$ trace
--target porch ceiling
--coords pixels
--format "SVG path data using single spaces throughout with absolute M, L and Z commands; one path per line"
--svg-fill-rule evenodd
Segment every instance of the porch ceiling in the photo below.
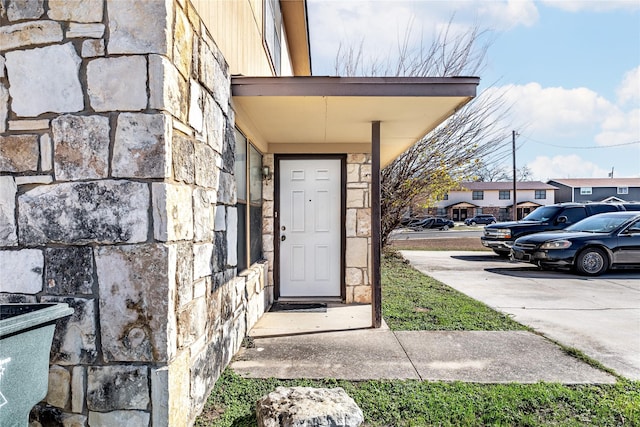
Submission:
M 371 152 L 371 121 L 381 121 L 381 167 L 385 166 L 474 97 L 479 80 L 475 77 L 431 78 L 351 78 L 329 77 L 232 77 L 232 101 L 236 114 L 236 122 L 262 150 L 269 153 L 286 152 L 310 153 L 347 152 Z

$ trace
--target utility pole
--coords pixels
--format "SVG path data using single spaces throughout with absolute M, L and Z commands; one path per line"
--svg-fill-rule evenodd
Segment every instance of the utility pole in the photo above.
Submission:
M 612 166 L 611 172 L 608 174 L 610 178 L 614 178 L 614 167 Z
M 513 170 L 513 220 L 516 221 L 518 220 L 517 215 L 517 188 L 516 184 L 517 180 L 516 171 L 516 149 L 515 142 L 517 133 L 514 129 L 512 132 L 512 148 Z

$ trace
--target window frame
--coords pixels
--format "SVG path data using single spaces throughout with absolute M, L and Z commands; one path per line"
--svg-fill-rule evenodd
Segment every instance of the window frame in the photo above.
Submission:
M 282 29 L 283 19 L 279 0 L 263 0 L 263 23 L 262 40 L 270 65 L 275 76 L 281 76 L 282 58 Z
M 252 143 L 240 129 L 235 128 L 236 146 L 236 158 L 235 165 L 237 194 L 236 209 L 238 219 L 237 240 L 236 248 L 237 254 L 237 265 L 238 272 L 245 270 L 255 263 L 264 259 L 264 254 L 262 244 L 262 222 L 263 186 L 264 178 L 262 174 L 262 168 L 264 155 Z M 244 167 L 242 173 L 238 170 L 239 154 L 238 149 L 240 145 L 244 145 Z M 260 218 L 259 225 L 252 226 L 252 212 L 254 216 L 257 208 Z M 252 149 L 260 160 L 258 165 L 252 165 Z M 255 198 L 251 188 L 259 189 L 259 197 Z M 254 182 L 257 176 L 259 183 Z M 254 168 L 253 179 L 251 172 Z M 253 245 L 251 240 L 255 241 Z
M 593 193 L 593 188 L 591 187 L 580 187 L 580 195 L 592 195 Z
M 472 200 L 484 200 L 484 191 L 482 190 L 474 190 L 472 193 Z
M 547 198 L 546 195 L 546 190 L 535 190 L 534 199 L 538 200 L 542 200 Z
M 511 190 L 499 190 L 499 200 L 510 200 L 511 198 Z M 506 192 L 506 197 L 504 197 L 505 195 Z
M 629 187 L 627 186 L 619 186 L 621 187 L 617 187 L 617 194 L 622 195 L 628 195 L 629 193 Z

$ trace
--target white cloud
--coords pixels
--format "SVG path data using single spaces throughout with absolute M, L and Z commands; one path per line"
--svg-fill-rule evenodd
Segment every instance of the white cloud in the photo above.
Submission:
M 618 87 L 617 92 L 618 102 L 623 105 L 630 103 L 635 103 L 636 105 L 640 103 L 640 65 L 638 67 L 626 73 L 620 86 Z
M 536 6 L 534 2 L 530 0 L 508 0 L 507 2 L 497 1 L 479 1 L 475 2 L 475 7 L 477 7 L 479 12 L 479 17 L 483 24 L 495 29 L 504 30 L 510 29 L 520 25 L 529 27 L 535 24 L 539 18 L 539 14 Z
M 570 178 L 602 178 L 607 177 L 608 170 L 603 169 L 596 164 L 586 160 L 575 154 L 569 155 L 558 155 L 553 157 L 541 156 L 536 157 L 533 161 L 527 163 L 527 167 L 531 170 L 534 180 L 539 180 L 545 182 L 551 179 Z
M 542 2 L 549 6 L 564 10 L 569 12 L 592 11 L 598 12 L 616 10 L 636 10 L 640 9 L 640 3 L 636 0 L 545 0 Z
M 504 96 L 512 107 L 511 115 L 514 124 L 526 126 L 528 132 L 540 139 L 545 139 L 552 143 L 554 139 L 578 136 L 589 131 L 593 132 L 598 130 L 598 124 L 606 117 L 617 111 L 615 106 L 592 90 L 585 88 L 566 89 L 561 87 L 544 88 L 537 82 L 521 85 L 510 85 L 488 90 L 504 90 Z
M 619 111 L 604 118 L 601 125 L 602 131 L 595 136 L 595 140 L 598 144 L 603 146 L 621 144 L 625 144 L 640 140 L 640 109 L 635 109 L 628 112 Z

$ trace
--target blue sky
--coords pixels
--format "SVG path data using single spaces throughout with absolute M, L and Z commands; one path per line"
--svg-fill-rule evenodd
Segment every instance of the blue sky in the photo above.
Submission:
M 479 91 L 503 90 L 512 108 L 507 127 L 517 131 L 517 164 L 529 166 L 534 179 L 606 177 L 614 168 L 614 177 L 640 177 L 640 0 L 552 0 L 548 1 L 518 0 L 513 1 L 493 0 L 309 0 L 308 5 L 313 71 L 313 75 L 333 75 L 337 47 L 363 42 L 365 54 L 374 55 L 384 52 L 393 52 L 408 25 L 412 27 L 411 40 L 416 44 L 422 39 L 428 44 L 433 33 L 447 23 L 453 15 L 453 30 L 463 32 L 476 24 L 490 31 L 491 43 Z M 504 160 L 506 169 L 511 167 L 511 156 Z

